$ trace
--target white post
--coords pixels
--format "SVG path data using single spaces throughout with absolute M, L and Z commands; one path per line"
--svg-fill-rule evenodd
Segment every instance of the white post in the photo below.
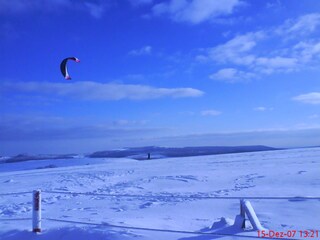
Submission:
M 255 231 L 256 230 L 263 230 L 266 228 L 263 228 L 258 218 L 255 213 L 253 208 L 250 202 L 245 200 L 244 202 L 243 200 L 243 206 L 248 217 Z
M 243 218 L 242 222 L 241 227 L 243 229 L 245 229 L 245 213 L 244 204 L 244 200 L 242 199 L 240 199 L 240 214 L 242 220 Z
M 34 190 L 33 193 L 33 228 L 33 232 L 41 232 L 41 190 Z

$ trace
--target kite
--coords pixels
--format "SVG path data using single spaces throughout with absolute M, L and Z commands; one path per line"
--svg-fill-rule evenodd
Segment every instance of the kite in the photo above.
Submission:
M 74 57 L 70 57 L 66 58 L 62 61 L 60 65 L 60 69 L 62 74 L 66 80 L 70 80 L 71 78 L 69 74 L 68 73 L 67 68 L 67 64 L 68 60 L 72 60 L 76 62 L 80 62 L 80 60 L 78 58 Z

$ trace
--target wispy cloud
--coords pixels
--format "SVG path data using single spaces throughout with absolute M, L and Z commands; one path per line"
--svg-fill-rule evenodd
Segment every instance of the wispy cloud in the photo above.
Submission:
M 23 116 L 19 115 L 11 116 L 5 115 L 0 120 L 0 130 L 1 132 L 0 141 L 18 141 L 27 140 L 31 141 L 38 140 L 76 139 L 100 138 L 115 137 L 131 137 L 139 134 L 140 136 L 147 135 L 151 132 L 155 132 L 160 129 L 145 126 L 146 121 L 142 120 L 137 121 L 125 120 L 103 121 L 103 123 L 97 123 L 95 120 L 85 121 L 85 119 L 77 118 L 77 120 L 62 117 L 48 116 L 39 116 L 35 115 L 29 116 Z
M 163 138 L 153 139 L 145 142 L 150 142 L 152 141 L 154 145 L 176 146 L 209 146 L 207 145 L 216 146 L 236 146 L 243 145 L 241 146 L 250 145 L 265 145 L 275 147 L 291 147 L 314 146 L 318 145 L 320 140 L 320 128 L 297 128 L 293 129 L 271 129 L 246 131 L 238 132 L 203 134 L 197 134 L 181 136 Z
M 261 67 L 266 68 L 270 70 L 275 69 L 291 69 L 296 67 L 298 63 L 298 59 L 291 57 L 285 57 L 277 56 L 275 57 L 260 57 L 255 59 L 255 64 L 259 67 Z
M 141 48 L 132 50 L 127 54 L 134 56 L 147 55 L 151 54 L 152 50 L 152 47 L 148 45 L 144 46 Z
M 44 94 L 48 96 L 57 96 L 85 100 L 100 100 L 102 101 L 128 99 L 135 100 L 140 100 L 153 99 L 165 97 L 177 98 L 190 97 L 197 97 L 201 96 L 205 93 L 195 88 L 159 88 L 143 85 L 117 84 L 113 83 L 99 83 L 86 81 L 88 82 L 65 83 L 37 82 L 30 82 L 2 83 L 0 86 L 0 91 L 11 94 L 14 93 L 35 93 L 39 95 Z
M 320 40 L 311 34 L 320 27 L 320 14 L 316 13 L 301 16 L 295 20 L 291 19 L 280 25 L 271 27 L 255 32 L 248 32 L 235 36 L 227 41 L 211 48 L 203 49 L 199 49 L 199 54 L 194 57 L 199 63 L 215 62 L 224 65 L 224 67 L 208 77 L 219 80 L 224 80 L 227 82 L 235 82 L 240 79 L 248 79 L 268 74 L 279 73 L 286 73 L 296 71 L 300 71 L 311 67 L 320 64 L 320 59 L 318 56 L 320 52 Z M 287 39 L 290 35 L 290 40 Z
M 215 110 L 210 109 L 212 110 L 205 110 L 201 112 L 201 115 L 204 116 L 217 116 L 223 114 L 219 111 Z
M 130 3 L 134 6 L 139 6 L 144 5 L 151 4 L 155 1 L 153 0 L 129 0 Z
M 223 81 L 232 83 L 237 82 L 244 82 L 256 77 L 256 75 L 252 73 L 248 72 L 246 72 L 233 68 L 223 68 L 225 69 L 221 69 L 215 73 L 209 76 L 210 79 L 215 80 Z
M 93 17 L 97 18 L 97 19 L 102 17 L 105 11 L 105 5 L 101 4 L 94 3 L 90 2 L 84 2 L 84 4 L 87 8 L 89 12 Z
M 311 114 L 313 115 L 309 115 L 308 118 L 311 119 L 318 119 L 319 117 L 319 115 L 317 114 Z
M 193 24 L 197 24 L 209 20 L 211 20 L 217 17 L 228 15 L 233 13 L 234 9 L 242 3 L 240 0 L 214 0 L 216 1 L 208 0 L 190 0 L 192 1 L 184 0 L 171 0 L 168 2 L 162 2 L 154 5 L 152 10 L 154 16 L 167 16 L 173 20 L 179 22 L 188 22 Z
M 103 1 L 98 1 L 94 2 L 86 0 L 73 1 L 69 0 L 35 0 L 31 1 L 19 0 L 9 0 L 11 1 L 4 0 L 0 0 L 0 13 L 7 14 L 26 13 L 34 11 L 66 11 L 64 10 L 73 11 L 87 11 L 92 16 L 96 18 L 100 18 L 103 14 L 108 5 Z
M 281 35 L 290 35 L 295 34 L 293 35 L 299 34 L 297 35 L 308 34 L 313 32 L 317 29 L 316 28 L 320 26 L 320 14 L 318 13 L 310 13 L 312 14 L 308 14 L 301 16 L 297 19 L 290 19 L 286 21 L 283 25 L 279 26 L 276 30 L 277 33 Z
M 268 107 L 258 106 L 260 107 L 256 107 L 252 110 L 262 112 L 268 111 L 272 111 L 274 109 L 272 107 Z
M 313 63 L 319 61 L 318 56 L 320 52 L 320 43 L 319 39 L 307 39 L 309 40 L 304 40 L 299 42 L 293 46 L 293 56 L 296 56 L 294 57 L 299 58 L 300 62 L 305 63 Z
M 142 126 L 146 125 L 148 121 L 144 120 L 138 120 L 140 121 L 133 120 L 119 119 L 121 120 L 116 120 L 112 121 L 113 125 L 116 126 L 127 127 L 138 126 Z
M 63 7 L 68 6 L 72 3 L 71 2 L 70 0 L 36 0 L 32 1 L 16 0 L 11 0 L 9 1 L 5 0 L 1 0 L 0 3 L 0 12 L 7 14 L 15 13 L 19 13 L 36 10 L 42 9 L 45 10 L 50 10 L 50 8 Z
M 293 100 L 308 104 L 320 104 L 320 92 L 313 92 L 309 93 L 303 94 L 293 97 Z
M 255 61 L 256 57 L 251 51 L 257 44 L 259 40 L 265 37 L 265 33 L 261 31 L 257 32 L 252 32 L 237 36 L 226 42 L 215 47 L 207 49 L 206 57 L 212 60 L 222 63 L 230 63 L 238 65 L 251 65 Z
M 270 73 L 281 70 L 284 71 L 288 71 L 297 67 L 298 63 L 298 59 L 287 55 L 283 56 L 259 56 L 258 51 L 254 51 L 256 46 L 258 45 L 260 41 L 267 38 L 267 32 L 258 31 L 260 32 L 255 32 L 237 36 L 230 40 L 224 44 L 218 46 L 208 50 L 208 57 L 213 60 L 222 63 L 229 64 L 233 64 L 239 66 L 244 66 L 253 71 L 260 73 Z
M 172 134 L 172 129 L 162 128 L 154 128 L 146 126 L 140 121 L 118 120 L 120 121 L 98 123 L 94 121 L 82 121 L 85 119 L 67 119 L 63 117 L 51 116 L 37 116 L 33 114 L 29 116 L 24 115 L 16 116 L 2 116 L 0 119 L 0 138 L 1 146 L 9 146 L 7 149 L 20 149 L 17 151 L 26 152 L 58 153 L 63 152 L 90 152 L 99 150 L 104 150 L 111 147 L 138 146 L 152 145 L 181 147 L 190 146 L 225 145 L 223 146 L 250 145 L 267 145 L 277 147 L 293 147 L 310 146 L 318 144 L 320 140 L 320 131 L 319 127 L 315 128 L 302 126 L 297 126 L 292 129 L 265 129 L 246 131 L 242 131 L 211 133 L 186 134 L 182 135 Z M 17 154 L 16 150 L 13 153 Z

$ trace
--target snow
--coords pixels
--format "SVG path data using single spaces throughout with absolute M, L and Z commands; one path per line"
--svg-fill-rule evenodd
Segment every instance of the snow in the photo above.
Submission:
M 257 232 L 250 230 L 243 231 L 234 221 L 239 213 L 239 199 L 199 199 L 199 197 L 217 196 L 236 197 L 271 197 L 320 196 L 320 148 L 298 149 L 191 157 L 172 158 L 140 161 L 123 158 L 94 159 L 86 158 L 40 160 L 12 163 L 0 163 L 0 240 L 35 239 L 51 240 L 80 239 L 118 239 L 125 240 L 130 239 L 203 240 L 216 238 L 229 239 L 239 238 L 174 232 L 147 231 L 136 229 L 112 227 L 115 225 L 140 228 L 165 229 L 192 232 L 231 234 L 257 236 Z M 320 200 L 279 200 L 259 199 L 250 201 L 263 227 L 274 231 L 303 230 L 319 230 Z M 32 193 L 7 195 L 1 194 L 16 192 L 31 192 L 36 189 L 42 189 L 42 233 L 38 234 L 32 233 Z M 120 194 L 124 197 L 113 197 L 102 194 Z M 170 196 L 190 196 L 186 198 L 171 198 Z M 142 195 L 139 197 L 132 197 L 128 195 Z M 48 193 L 51 191 L 68 193 Z M 55 221 L 51 219 L 62 220 L 63 222 Z

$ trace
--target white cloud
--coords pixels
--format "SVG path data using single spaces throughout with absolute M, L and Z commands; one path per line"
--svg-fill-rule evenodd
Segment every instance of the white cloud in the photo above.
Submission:
M 311 114 L 313 115 L 309 115 L 308 118 L 312 119 L 316 119 L 320 117 L 319 116 L 318 114 Z
M 151 4 L 155 1 L 153 0 L 129 0 L 130 3 L 134 6 L 138 6 L 142 5 Z
M 47 10 L 51 7 L 62 6 L 66 6 L 70 4 L 70 0 L 61 1 L 63 0 L 41 0 L 43 1 L 35 0 L 31 1 L 17 0 L 9 0 L 11 1 L 5 0 L 0 0 L 0 12 L 5 13 L 11 13 L 24 12 L 32 10 L 44 8 L 42 9 Z
M 292 19 L 288 20 L 282 25 L 276 29 L 276 33 L 283 35 L 295 35 L 308 34 L 314 32 L 316 29 L 320 24 L 320 14 L 318 13 L 310 13 L 312 14 L 308 14 L 301 16 L 297 19 Z
M 84 3 L 85 5 L 88 9 L 91 15 L 96 18 L 101 18 L 105 10 L 105 6 L 101 4 L 102 5 L 89 2 L 86 2 Z
M 298 63 L 297 59 L 293 57 L 283 56 L 258 56 L 258 54 L 254 52 L 254 48 L 258 45 L 260 40 L 267 38 L 267 32 L 260 31 L 258 32 L 252 32 L 242 35 L 237 36 L 227 42 L 216 47 L 212 48 L 207 51 L 209 58 L 215 61 L 227 64 L 233 64 L 241 66 L 245 66 L 256 71 L 260 73 L 268 73 L 273 72 L 278 70 L 287 71 L 291 70 L 297 67 Z M 236 74 L 245 77 L 244 71 L 243 73 L 233 68 L 227 68 L 229 73 L 230 77 L 234 77 Z M 255 74 L 247 76 L 247 77 L 251 77 Z
M 175 21 L 180 22 L 188 22 L 193 24 L 197 24 L 201 22 L 216 18 L 217 17 L 232 14 L 235 8 L 241 4 L 240 0 L 188 0 L 171 0 L 168 2 L 164 2 L 154 5 L 153 9 L 153 13 L 155 16 L 166 15 Z
M 320 104 L 320 92 L 310 92 L 312 93 L 302 94 L 292 98 L 294 99 L 292 100 L 298 101 L 303 103 L 312 104 Z
M 103 100 L 101 101 L 128 99 L 137 100 L 153 99 L 165 97 L 179 98 L 186 97 L 197 97 L 202 96 L 205 92 L 192 88 L 159 88 L 143 85 L 116 84 L 112 83 L 100 83 L 87 81 L 85 82 L 67 83 L 35 82 L 30 82 L 4 83 L 0 85 L 0 91 L 12 93 L 12 92 L 19 93 L 35 93 L 40 95 L 43 94 L 51 96 L 55 96 L 66 97 L 84 100 Z
M 303 62 L 309 62 L 317 59 L 318 57 L 319 59 L 320 47 L 320 41 L 318 40 L 308 40 L 306 41 L 301 41 L 295 45 L 293 47 L 293 55 L 297 58 L 298 58 Z
M 276 0 L 275 2 L 267 2 L 266 4 L 266 8 L 273 9 L 276 11 L 282 8 L 282 2 L 281 4 L 280 0 Z
M 277 56 L 275 57 L 260 57 L 256 58 L 254 62 L 256 66 L 261 68 L 260 71 L 264 73 L 272 73 L 279 70 L 284 71 L 291 71 L 297 68 L 298 64 L 298 59 L 290 57 L 285 57 Z
M 221 112 L 216 110 L 205 110 L 201 112 L 201 115 L 204 116 L 216 116 L 221 115 Z
M 254 74 L 250 72 L 246 72 L 233 68 L 223 68 L 225 69 L 221 69 L 217 72 L 209 76 L 210 79 L 223 81 L 232 83 L 237 82 L 241 82 L 246 81 L 255 77 L 255 74 Z
M 246 34 L 237 36 L 225 43 L 217 46 L 213 48 L 208 49 L 207 53 L 210 59 L 223 63 L 231 63 L 239 65 L 248 65 L 252 64 L 257 57 L 249 52 L 256 46 L 258 41 L 266 35 L 262 32 L 251 32 Z
M 256 111 L 266 111 L 266 107 L 257 107 L 253 109 Z
M 320 143 L 320 128 L 312 129 L 308 128 L 306 129 L 265 129 L 248 131 L 236 132 L 217 133 L 207 134 L 196 134 L 181 136 L 161 138 L 157 141 L 153 140 L 153 145 L 164 145 L 168 146 L 172 145 L 176 147 L 179 146 L 202 146 L 206 145 L 217 146 L 257 145 L 263 145 L 275 147 L 286 147 L 309 146 L 314 146 Z M 150 139 L 148 142 L 150 143 Z
M 0 129 L 1 133 L 0 137 L 0 141 L 21 140 L 33 141 L 34 140 L 80 139 L 95 138 L 125 137 L 141 135 L 140 136 L 151 134 L 152 131 L 154 133 L 160 129 L 147 127 L 145 120 L 117 120 L 111 121 L 107 119 L 96 121 L 98 119 L 92 119 L 83 117 L 73 118 L 69 118 L 53 116 L 39 116 L 32 114 L 34 115 L 3 115 L 0 121 Z
M 244 79 L 259 78 L 267 74 L 296 72 L 315 67 L 320 64 L 320 40 L 311 34 L 320 27 L 320 14 L 314 13 L 301 16 L 294 20 L 288 20 L 279 26 L 268 27 L 259 31 L 240 34 L 233 37 L 225 42 L 210 48 L 199 48 L 194 58 L 198 63 L 207 64 L 211 62 L 219 63 L 223 67 L 217 72 L 209 75 L 209 79 L 222 80 L 226 82 L 240 82 Z
M 271 27 L 255 32 L 248 32 L 234 37 L 223 43 L 211 48 L 203 49 L 199 49 L 198 53 L 195 57 L 196 61 L 203 63 L 207 63 L 211 61 L 225 65 L 221 70 L 209 76 L 210 79 L 224 80 L 227 82 L 235 82 L 241 79 L 248 79 L 268 74 L 279 73 L 286 73 L 296 71 L 300 71 L 320 64 L 320 43 L 319 39 L 312 37 L 311 33 L 315 31 L 320 24 L 320 14 L 316 13 L 301 16 L 296 20 L 288 20 L 279 27 Z M 290 36 L 290 41 L 288 41 L 287 35 Z M 295 34 L 296 31 L 302 34 Z M 240 66 L 242 70 L 237 70 Z M 282 33 L 282 37 L 278 36 Z
M 124 127 L 141 126 L 145 125 L 147 122 L 146 120 L 142 120 L 136 121 L 137 120 L 132 121 L 132 120 L 121 119 L 119 120 L 114 120 L 112 123 L 113 125 L 118 127 L 119 126 Z
M 34 0 L 30 1 L 24 0 L 0 0 L 0 13 L 7 14 L 25 13 L 33 11 L 48 11 L 46 12 L 55 11 L 84 11 L 89 12 L 90 15 L 96 18 L 100 18 L 103 14 L 107 6 L 107 4 L 103 1 L 99 1 L 93 2 L 85 0 L 80 1 L 62 0 Z
M 137 56 L 143 55 L 147 55 L 151 54 L 152 50 L 152 47 L 148 45 L 145 46 L 141 47 L 143 48 L 131 50 L 128 54 L 130 55 Z
M 266 107 L 260 106 L 258 107 L 256 107 L 252 110 L 257 111 L 263 112 L 267 111 L 271 111 L 274 109 L 270 107 Z

